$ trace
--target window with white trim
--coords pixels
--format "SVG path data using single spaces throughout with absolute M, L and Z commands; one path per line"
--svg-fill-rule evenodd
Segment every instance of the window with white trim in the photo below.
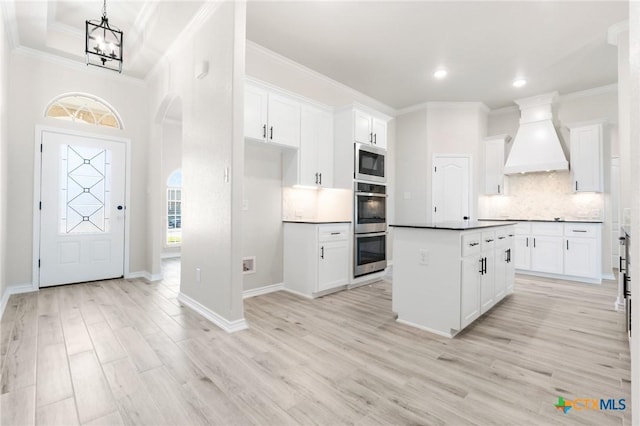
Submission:
M 99 126 L 123 129 L 122 121 L 116 111 L 105 101 L 93 95 L 81 93 L 67 93 L 54 98 L 47 107 L 45 115 L 47 117 Z
M 167 203 L 166 226 L 166 244 L 171 246 L 180 245 L 182 241 L 182 217 L 182 197 L 181 193 L 182 187 L 182 178 L 181 169 L 178 169 L 172 172 L 167 181 Z

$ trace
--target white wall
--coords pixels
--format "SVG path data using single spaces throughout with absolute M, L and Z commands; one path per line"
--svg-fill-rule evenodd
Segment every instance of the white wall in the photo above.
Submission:
M 9 97 L 8 94 L 8 72 L 10 56 L 3 15 L 1 6 L 0 8 L 0 316 L 1 318 L 8 295 L 5 294 L 7 286 L 6 267 L 6 237 L 7 223 L 6 219 L 9 205 L 7 196 L 8 192 L 8 177 L 7 173 L 8 167 L 8 109 L 7 105 Z
M 205 3 L 206 12 L 199 14 L 201 21 L 189 25 L 188 33 L 173 46 L 166 61 L 149 77 L 151 110 L 154 116 L 162 115 L 167 99 L 180 97 L 183 107 L 182 167 L 183 171 L 183 230 L 181 294 L 196 302 L 210 318 L 220 319 L 219 325 L 234 327 L 243 322 L 241 260 L 241 211 L 244 152 L 243 129 L 245 13 L 246 4 L 239 2 Z M 152 202 L 161 203 L 160 185 L 162 174 L 159 166 L 152 173 Z M 195 79 L 195 65 L 202 61 L 209 62 L 209 73 L 202 79 Z M 151 126 L 152 141 L 162 131 L 157 119 Z M 151 147 L 149 154 L 152 163 L 160 162 L 158 153 Z M 150 226 L 157 230 L 159 216 Z M 197 280 L 196 269 L 201 271 L 201 280 Z M 225 170 L 229 170 L 229 180 L 225 181 Z
M 8 114 L 10 125 L 8 155 L 11 159 L 7 169 L 12 182 L 7 191 L 10 208 L 6 217 L 11 225 L 7 230 L 6 240 L 12 242 L 12 248 L 7 253 L 7 280 L 9 285 L 25 285 L 33 282 L 32 271 L 33 260 L 32 243 L 33 236 L 34 170 L 35 125 L 45 125 L 131 139 L 131 203 L 127 209 L 131 232 L 130 239 L 130 272 L 145 271 L 147 209 L 146 204 L 147 135 L 148 119 L 146 99 L 147 92 L 144 83 L 106 70 L 88 68 L 84 65 L 58 60 L 52 61 L 39 56 L 31 57 L 14 50 L 11 54 L 9 73 L 11 77 L 8 98 L 14 100 Z M 45 108 L 52 98 L 66 92 L 83 92 L 93 94 L 105 100 L 119 112 L 124 122 L 124 130 L 97 127 L 44 117 Z
M 396 118 L 396 159 L 398 166 L 396 170 L 396 209 L 395 213 L 397 222 L 430 222 L 432 218 L 432 186 L 431 175 L 433 156 L 437 154 L 469 155 L 471 159 L 470 212 L 471 218 L 476 218 L 478 185 L 481 170 L 478 163 L 482 158 L 480 149 L 482 138 L 486 135 L 487 111 L 483 104 L 473 102 L 447 103 L 428 103 L 416 110 L 400 115 Z
M 265 144 L 247 143 L 245 149 L 244 199 L 249 209 L 243 211 L 242 253 L 243 257 L 256 256 L 256 273 L 243 275 L 243 290 L 249 290 L 283 282 L 283 243 L 282 220 L 282 155 L 279 149 Z

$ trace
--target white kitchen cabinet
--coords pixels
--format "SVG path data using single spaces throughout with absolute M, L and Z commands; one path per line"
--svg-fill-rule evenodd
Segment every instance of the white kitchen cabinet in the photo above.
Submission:
M 600 226 L 593 224 L 566 224 L 564 227 L 565 243 L 564 264 L 564 274 L 572 276 L 590 278 L 599 278 L 601 275 L 601 261 L 593 261 L 596 259 L 600 259 L 601 255 L 599 248 L 600 234 Z
M 485 154 L 484 158 L 485 172 L 485 195 L 500 195 L 504 194 L 504 174 L 505 152 L 505 144 L 509 139 L 509 135 L 500 135 L 485 138 Z
M 245 85 L 244 135 L 246 139 L 256 140 L 291 148 L 298 148 L 300 144 L 300 131 L 301 109 L 300 102 L 284 94 L 279 93 L 272 89 L 268 89 L 249 82 Z
M 464 257 L 461 261 L 461 284 L 460 295 L 461 299 L 460 308 L 460 323 L 461 329 L 467 326 L 480 316 L 481 301 L 480 284 L 482 261 L 478 255 Z
M 513 229 L 510 229 L 507 233 L 506 242 L 504 248 L 504 262 L 506 263 L 505 272 L 505 295 L 511 294 L 514 292 L 515 282 L 515 259 L 514 253 L 515 233 Z
M 290 150 L 283 153 L 283 176 L 285 186 L 302 185 L 306 186 L 327 187 L 333 187 L 333 114 L 327 110 L 304 103 L 301 110 L 301 137 L 299 150 Z
M 603 192 L 603 147 L 604 127 L 605 121 L 600 120 L 596 122 L 569 125 L 570 133 L 570 163 L 572 184 L 574 192 Z
M 482 237 L 481 245 L 482 249 L 481 256 L 481 262 L 482 264 L 480 280 L 481 306 L 481 314 L 487 312 L 495 303 L 495 281 L 496 277 L 495 268 L 495 231 L 487 231 L 482 233 Z
M 383 149 L 387 149 L 387 123 L 392 118 L 363 105 L 355 103 L 346 107 L 336 110 L 334 117 L 334 171 L 333 188 L 353 189 L 355 159 L 354 158 L 354 143 L 358 143 L 370 145 Z
M 496 263 L 504 251 L 507 243 L 496 244 L 495 235 L 514 234 L 513 225 L 487 225 L 468 228 L 464 226 L 448 228 L 394 225 L 393 251 L 394 255 L 394 284 L 392 288 L 392 310 L 398 314 L 397 321 L 446 336 L 452 337 L 494 306 L 508 293 L 503 290 L 496 297 L 496 285 L 503 287 L 505 280 L 512 281 L 510 277 L 500 276 L 501 282 L 496 284 L 498 279 Z M 501 269 L 504 274 L 508 273 L 506 269 Z
M 496 244 L 494 264 L 495 271 L 494 286 L 494 297 L 496 301 L 502 299 L 505 295 L 513 292 L 514 282 L 514 268 L 512 260 L 513 240 L 515 234 L 512 228 L 499 228 L 496 232 Z
M 284 227 L 284 287 L 287 291 L 310 298 L 321 296 L 329 292 L 344 288 L 348 285 L 349 255 L 349 236 L 350 224 L 344 223 L 327 223 L 323 224 L 287 222 Z
M 353 111 L 354 141 L 360 143 L 374 145 L 385 150 L 387 146 L 387 124 L 386 122 L 360 110 L 354 109 Z
M 538 275 L 595 283 L 600 283 L 602 278 L 601 273 L 601 224 L 597 223 L 565 222 L 535 222 L 521 223 L 516 227 L 515 246 L 515 265 L 506 267 L 515 267 L 519 273 Z

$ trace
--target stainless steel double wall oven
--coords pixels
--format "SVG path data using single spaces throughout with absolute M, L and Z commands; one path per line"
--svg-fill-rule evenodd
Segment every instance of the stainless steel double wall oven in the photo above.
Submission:
M 360 276 L 384 270 L 387 264 L 386 255 L 387 220 L 386 218 L 387 202 L 385 158 L 385 151 L 378 148 L 366 146 L 356 143 L 354 149 L 355 167 L 354 198 L 354 277 Z

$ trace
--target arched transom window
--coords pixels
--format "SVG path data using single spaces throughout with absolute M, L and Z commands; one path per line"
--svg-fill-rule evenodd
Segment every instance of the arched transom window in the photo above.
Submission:
M 120 129 L 123 128 L 122 121 L 116 111 L 110 105 L 100 98 L 88 94 L 74 93 L 69 93 L 58 96 L 50 102 L 46 110 L 45 116 L 64 120 Z

